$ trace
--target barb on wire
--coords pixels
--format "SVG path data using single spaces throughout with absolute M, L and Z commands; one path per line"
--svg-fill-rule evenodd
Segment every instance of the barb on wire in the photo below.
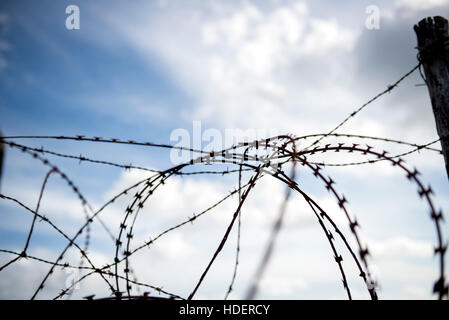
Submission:
M 0 202 L 10 202 L 33 216 L 31 225 L 26 227 L 26 236 L 23 251 L 0 247 L 0 252 L 6 254 L 9 260 L 0 267 L 0 272 L 7 268 L 14 268 L 17 261 L 28 258 L 50 266 L 50 270 L 44 274 L 39 286 L 34 292 L 32 299 L 42 292 L 49 278 L 58 270 L 69 268 L 80 271 L 80 276 L 58 293 L 54 299 L 72 296 L 75 286 L 96 275 L 110 292 L 110 296 L 98 297 L 98 292 L 90 292 L 85 299 L 193 299 L 222 252 L 232 230 L 237 224 L 237 239 L 231 279 L 224 296 L 226 300 L 233 290 L 237 279 L 241 259 L 242 213 L 249 194 L 257 191 L 255 185 L 262 178 L 278 180 L 285 185 L 285 193 L 277 215 L 274 220 L 268 242 L 263 248 L 263 256 L 255 271 L 253 280 L 247 292 L 247 299 L 255 298 L 268 263 L 274 258 L 276 240 L 282 229 L 287 206 L 293 193 L 300 195 L 312 211 L 330 247 L 332 254 L 331 262 L 337 264 L 344 290 L 349 300 L 354 295 L 349 286 L 344 253 L 348 254 L 354 263 L 372 299 L 378 299 L 375 282 L 370 271 L 368 244 L 361 241 L 360 228 L 361 222 L 349 210 L 347 198 L 337 189 L 335 181 L 324 172 L 327 166 L 350 166 L 375 163 L 381 161 L 388 162 L 406 175 L 407 179 L 417 187 L 418 197 L 425 201 L 430 211 L 429 217 L 435 226 L 436 238 L 435 254 L 438 258 L 439 278 L 434 282 L 433 291 L 441 299 L 448 297 L 448 286 L 445 273 L 445 255 L 447 247 L 442 231 L 443 212 L 436 209 L 432 199 L 433 189 L 423 183 L 418 170 L 405 165 L 404 156 L 423 150 L 441 153 L 439 149 L 431 147 L 437 140 L 422 144 L 381 137 L 336 133 L 346 122 L 372 103 L 395 88 L 419 67 L 419 63 L 394 83 L 359 107 L 329 132 L 302 136 L 280 135 L 259 140 L 241 142 L 221 150 L 209 151 L 157 143 L 111 138 L 76 136 L 0 136 L 0 148 L 7 146 L 30 156 L 48 169 L 41 186 L 35 211 L 26 205 L 18 196 L 0 194 Z M 152 248 L 159 239 L 188 225 L 195 223 L 234 195 L 238 196 L 237 206 L 213 254 L 187 298 L 141 279 L 134 258 L 145 248 Z M 232 173 L 238 173 L 237 187 L 204 210 L 186 213 L 188 217 L 158 233 L 154 237 L 136 244 L 135 234 L 146 205 L 155 194 L 169 192 L 168 186 L 176 177 L 187 179 L 192 176 L 213 175 L 218 179 L 226 174 L 234 182 Z M 102 160 L 18 144 L 18 139 L 51 139 L 63 142 L 122 144 L 132 147 L 147 147 L 153 149 L 182 150 L 191 152 L 192 158 L 184 163 L 162 169 L 149 168 L 114 162 L 109 159 Z M 43 156 L 51 156 L 53 160 L 61 158 L 127 170 L 136 169 L 149 176 L 120 191 L 96 210 L 69 176 Z M 41 205 L 51 175 L 58 175 L 81 202 L 80 212 L 84 221 L 73 237 L 42 212 Z M 315 199 L 305 191 L 305 182 L 296 177 L 296 170 L 309 171 L 336 202 L 349 228 L 344 232 Z M 64 239 L 65 245 L 53 262 L 29 252 L 29 248 L 40 228 L 36 228 L 36 221 L 44 221 Z M 94 241 L 92 225 L 94 221 L 99 223 L 112 241 L 113 253 L 100 268 L 88 252 Z M 380 152 L 368 145 L 362 145 L 368 140 L 407 147 L 407 151 L 393 155 L 385 151 Z M 360 162 L 332 162 L 332 155 L 351 153 L 364 157 Z M 128 203 L 121 210 L 117 225 L 113 225 L 115 220 L 106 214 L 119 199 Z M 80 262 L 62 261 L 72 246 L 80 255 Z M 340 253 L 337 248 L 337 240 L 344 244 L 345 252 Z M 325 155 L 325 161 L 314 161 L 314 154 Z M 299 144 L 309 140 L 314 139 L 306 148 L 299 148 Z M 326 143 L 329 137 L 334 137 L 337 143 Z M 357 139 L 358 143 L 348 143 L 347 139 Z M 213 166 L 213 170 L 205 170 L 207 164 Z M 356 241 L 350 246 L 349 236 Z M 79 245 L 83 234 L 85 243 Z
M 232 277 L 231 282 L 225 295 L 224 300 L 228 299 L 230 293 L 232 292 L 234 283 L 236 279 L 238 266 L 239 264 L 240 249 L 241 229 L 241 216 L 242 214 L 241 209 L 238 214 L 237 236 L 236 252 L 234 268 Z M 241 184 L 242 176 L 242 165 L 239 166 L 238 187 L 238 202 L 239 204 L 242 200 L 241 189 L 242 188 Z
M 264 273 L 269 260 L 270 260 L 274 247 L 275 241 L 281 229 L 286 209 L 287 204 L 289 200 L 291 193 L 291 186 L 287 184 L 283 202 L 282 202 L 278 216 L 273 226 L 269 241 L 264 253 L 262 260 L 257 269 L 253 283 L 253 285 L 251 286 L 247 295 L 247 299 L 251 300 L 255 297 L 258 287 L 257 289 L 258 284 Z M 296 164 L 296 152 L 295 141 L 292 139 L 280 147 L 284 150 L 288 144 L 292 142 L 293 158 L 293 163 L 290 176 L 290 182 L 293 186 L 295 184 Z
M 323 140 L 327 136 L 334 133 L 346 123 L 349 119 L 354 117 L 365 108 L 372 103 L 384 95 L 391 92 L 395 88 L 406 78 L 411 75 L 414 71 L 420 67 L 421 63 L 419 63 L 415 66 L 394 83 L 392 85 L 388 85 L 387 88 L 363 104 L 355 110 L 345 118 L 336 126 L 325 135 L 320 138 L 316 140 L 305 149 L 307 149 L 317 144 Z
M 221 241 L 212 258 L 204 271 L 201 276 L 193 291 L 189 294 L 188 300 L 191 300 L 193 298 L 205 277 L 216 258 L 220 252 L 223 248 L 232 229 L 234 223 L 240 211 L 242 206 L 246 199 L 249 193 L 254 186 L 258 177 L 261 173 L 260 167 L 256 170 L 256 174 L 250 179 L 248 188 L 243 193 L 239 202 L 238 206 L 228 227 Z

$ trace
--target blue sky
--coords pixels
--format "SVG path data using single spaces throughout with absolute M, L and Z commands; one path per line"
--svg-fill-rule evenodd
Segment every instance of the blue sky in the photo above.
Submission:
M 156 116 L 149 112 L 147 117 L 140 121 L 128 115 L 127 100 L 111 104 L 116 98 L 132 96 L 158 105 L 169 113 L 182 103 L 188 104 L 189 96 L 175 85 L 155 58 L 154 63 L 144 63 L 141 57 L 131 48 L 119 42 L 112 47 L 102 43 L 101 37 L 106 36 L 115 37 L 104 24 L 99 23 L 93 14 L 89 17 L 89 10 L 83 11 L 83 28 L 72 33 L 60 26 L 67 16 L 65 12 L 66 2 L 48 2 L 34 3 L 26 1 L 7 5 L 8 19 L 3 31 L 11 49 L 4 53 L 8 65 L 2 73 L 2 110 L 7 110 L 9 127 L 5 125 L 3 131 L 12 133 L 16 130 L 23 133 L 27 130 L 35 131 L 37 127 L 44 134 L 54 134 L 62 129 L 73 134 L 80 132 L 123 135 L 124 131 L 131 131 L 134 137 L 143 135 L 154 136 L 163 130 Z M 87 104 L 90 96 L 93 100 L 107 98 L 93 106 Z M 92 108 L 98 108 L 100 112 L 91 112 Z M 128 118 L 128 123 L 122 120 Z
M 435 15 L 449 16 L 448 0 L 349 1 L 337 4 L 331 1 L 136 1 L 131 4 L 119 1 L 6 1 L 0 3 L 0 128 L 4 135 L 84 135 L 169 143 L 171 133 L 179 127 L 192 133 L 192 121 L 200 119 L 203 130 L 254 129 L 301 135 L 327 132 L 356 108 L 399 78 L 417 63 L 413 25 L 423 17 Z M 433 227 L 426 219 L 426 208 L 417 198 L 415 189 L 398 173 L 385 164 L 347 169 L 331 168 L 327 171 L 350 200 L 351 208 L 360 219 L 368 244 L 372 243 L 383 289 L 380 295 L 389 298 L 429 298 L 432 282 L 436 277 L 436 260 L 432 258 Z M 329 249 L 305 210 L 300 216 L 290 213 L 290 224 L 281 237 L 278 251 L 267 275 L 261 295 L 267 298 L 345 298 L 334 265 L 328 267 Z M 417 143 L 426 143 L 437 138 L 429 97 L 416 71 L 397 88 L 347 123 L 340 132 L 386 137 Z M 143 279 L 162 283 L 173 291 L 188 292 L 201 267 L 186 266 L 186 280 L 172 276 L 176 264 L 186 264 L 193 259 L 205 264 L 213 249 L 235 203 L 230 204 L 217 211 L 216 217 L 192 227 L 196 234 L 180 231 L 148 255 L 136 258 L 136 271 Z M 155 220 L 143 220 L 138 239 L 143 239 L 158 230 L 211 204 L 235 186 L 235 176 L 176 179 L 167 189 L 180 197 L 176 203 L 161 194 L 147 210 L 160 210 Z M 282 196 L 283 186 L 268 181 L 262 184 L 247 207 L 248 224 L 241 248 L 247 252 L 233 298 L 242 298 L 264 248 L 257 239 L 266 239 Z M 168 151 L 138 147 L 35 139 L 16 142 L 66 153 L 162 169 L 171 166 Z M 56 158 L 50 159 L 69 175 L 97 207 L 122 187 L 143 178 L 143 174 Z M 8 149 L 1 187 L 4 194 L 18 197 L 33 208 L 46 169 L 17 151 Z M 60 180 L 51 181 L 42 209 L 70 231 L 83 221 L 78 202 Z M 0 298 L 28 298 L 48 266 L 21 261 L 16 268 L 7 269 L 0 283 Z M 436 192 L 435 202 L 447 212 L 449 188 L 441 155 L 427 151 L 407 157 L 411 167 L 417 166 Z M 20 250 L 31 218 L 10 204 L 1 203 L 0 247 Z M 234 243 L 226 250 L 199 297 L 221 298 L 230 279 L 229 268 L 233 261 Z M 65 242 L 41 225 L 30 250 L 51 259 Z M 112 249 L 103 230 L 95 225 L 91 255 L 99 261 L 108 261 Z M 310 192 L 333 210 L 332 201 L 312 177 L 300 171 L 299 176 Z M 366 7 L 373 4 L 379 7 L 381 15 L 379 31 L 365 28 Z M 73 3 L 80 8 L 80 30 L 67 30 L 65 8 Z M 94 291 L 108 295 L 104 287 L 96 278 L 74 293 L 77 298 Z M 41 298 L 51 298 L 68 276 L 62 272 L 54 278 L 51 287 Z M 125 202 L 112 209 L 106 220 L 115 231 Z M 395 145 L 378 143 L 376 147 L 395 153 L 409 150 Z M 362 285 L 353 278 L 357 298 L 367 298 Z M 36 271 L 34 277 L 20 279 L 31 268 Z M 303 207 L 297 198 L 289 210 Z M 155 267 L 147 269 L 147 259 L 153 259 Z M 0 254 L 1 262 L 8 260 L 8 254 Z M 331 162 L 339 162 L 343 158 L 325 158 Z M 344 162 L 362 158 L 347 156 Z M 315 264 L 324 265 L 321 271 L 314 268 Z M 310 247 L 299 244 L 316 243 Z

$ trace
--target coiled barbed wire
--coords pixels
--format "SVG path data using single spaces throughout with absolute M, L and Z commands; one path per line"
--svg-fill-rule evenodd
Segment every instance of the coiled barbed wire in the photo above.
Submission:
M 231 293 L 236 279 L 240 255 L 240 240 L 242 208 L 248 196 L 256 190 L 256 183 L 261 179 L 271 177 L 286 184 L 286 193 L 278 215 L 273 226 L 271 238 L 265 249 L 265 253 L 248 292 L 249 299 L 255 297 L 267 263 L 272 258 L 273 244 L 282 227 L 283 216 L 292 191 L 301 196 L 312 211 L 331 248 L 333 261 L 337 263 L 344 289 L 349 299 L 353 299 L 343 262 L 343 256 L 334 244 L 336 240 L 329 227 L 333 228 L 354 262 L 372 299 L 377 299 L 376 282 L 371 277 L 370 266 L 367 258 L 370 254 L 367 244 L 361 242 L 359 234 L 359 222 L 355 216 L 349 214 L 346 197 L 336 190 L 334 179 L 324 174 L 325 166 L 352 166 L 385 161 L 406 173 L 406 178 L 416 185 L 419 197 L 425 200 L 429 208 L 430 218 L 434 223 L 436 232 L 435 254 L 439 257 L 439 276 L 432 289 L 440 300 L 448 296 L 448 287 L 445 276 L 445 259 L 446 245 L 442 230 L 443 212 L 437 210 L 431 197 L 433 192 L 430 186 L 426 187 L 419 177 L 419 170 L 407 167 L 402 157 L 423 150 L 441 154 L 441 150 L 430 147 L 440 139 L 423 144 L 407 142 L 393 139 L 352 134 L 343 134 L 335 132 L 370 104 L 391 91 L 402 81 L 421 66 L 418 64 L 387 88 L 359 107 L 329 132 L 296 137 L 289 135 L 280 135 L 250 142 L 242 142 L 221 150 L 211 151 L 147 142 L 110 138 L 75 136 L 0 136 L 0 147 L 5 145 L 29 155 L 49 168 L 43 180 L 35 210 L 14 196 L 0 193 L 0 200 L 12 202 L 34 216 L 22 252 L 0 248 L 0 252 L 14 256 L 0 268 L 0 272 L 7 268 L 13 268 L 15 263 L 23 259 L 30 259 L 49 265 L 50 269 L 45 275 L 31 298 L 36 298 L 57 267 L 63 269 L 67 268 L 84 271 L 83 275 L 61 291 L 54 299 L 70 296 L 75 286 L 94 275 L 99 276 L 112 295 L 104 299 L 193 299 L 228 240 L 237 220 L 237 235 L 236 252 L 232 276 L 225 298 Z M 131 267 L 131 260 L 136 253 L 151 246 L 165 235 L 196 221 L 235 195 L 239 195 L 237 207 L 213 255 L 190 294 L 185 298 L 159 286 L 137 280 L 136 272 Z M 219 200 L 199 213 L 193 215 L 161 232 L 155 237 L 135 246 L 131 245 L 139 215 L 150 198 L 157 192 L 164 192 L 164 187 L 175 176 L 208 175 L 223 176 L 238 172 L 238 182 L 235 188 Z M 80 155 L 72 155 L 16 143 L 18 139 L 51 139 L 66 141 L 118 144 L 155 148 L 185 150 L 195 155 L 190 161 L 161 170 L 106 160 L 100 160 Z M 149 176 L 119 192 L 99 208 L 95 210 L 71 179 L 43 155 L 129 170 L 140 170 Z M 86 220 L 72 238 L 42 212 L 40 206 L 50 175 L 59 175 L 81 202 L 81 210 Z M 348 237 L 323 208 L 304 189 L 294 176 L 296 163 L 307 169 L 321 182 L 335 200 L 348 222 L 350 235 L 354 238 L 357 250 L 351 246 Z M 31 255 L 27 252 L 37 219 L 43 221 L 55 230 L 68 243 L 54 261 Z M 90 236 L 91 225 L 97 221 L 115 244 L 115 252 L 111 261 L 101 267 L 94 265 L 88 250 L 92 240 Z M 137 190 L 126 207 L 116 235 L 104 222 L 101 217 L 108 207 L 117 200 L 129 196 L 132 190 Z M 345 141 L 335 144 L 328 143 L 319 145 L 329 138 L 373 140 L 407 147 L 411 150 L 394 155 L 376 151 L 370 145 L 349 144 Z M 340 152 L 357 153 L 364 157 L 371 157 L 364 161 L 343 163 L 313 161 L 313 155 L 318 153 L 330 156 Z M 68 249 L 73 247 L 81 254 L 81 263 L 61 262 Z M 203 170 L 203 164 L 227 165 L 225 170 Z M 296 144 L 317 137 L 307 148 L 298 148 Z M 153 296 L 147 292 L 140 294 L 140 288 L 150 289 L 164 296 Z M 84 231 L 86 235 L 83 248 L 76 241 Z M 243 173 L 252 174 L 250 179 L 244 182 Z M 288 165 L 292 166 L 290 175 L 283 169 Z M 125 283 L 125 290 L 121 291 L 120 281 Z M 96 293 L 85 298 L 93 299 Z M 265 154 L 258 154 L 263 147 Z

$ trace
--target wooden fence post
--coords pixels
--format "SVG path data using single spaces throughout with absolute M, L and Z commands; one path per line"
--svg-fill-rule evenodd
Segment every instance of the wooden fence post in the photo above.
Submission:
M 437 132 L 441 140 L 441 144 L 446 166 L 446 171 L 449 179 L 449 45 L 448 20 L 439 16 L 432 17 L 434 18 L 429 17 L 421 20 L 414 28 L 418 41 L 419 59 L 423 66 L 425 78 L 429 93 L 436 124 Z

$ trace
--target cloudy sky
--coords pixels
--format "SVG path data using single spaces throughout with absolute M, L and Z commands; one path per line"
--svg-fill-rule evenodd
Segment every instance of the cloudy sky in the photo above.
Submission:
M 4 136 L 31 135 L 84 135 L 169 143 L 172 132 L 178 128 L 193 132 L 194 121 L 200 121 L 202 130 L 213 129 L 223 132 L 237 129 L 302 135 L 328 132 L 355 109 L 397 80 L 417 64 L 413 25 L 424 17 L 438 15 L 449 17 L 449 0 L 342 1 L 169 1 L 133 1 L 132 5 L 123 1 L 44 1 L 2 0 L 0 6 L 0 128 Z M 331 176 L 349 201 L 348 208 L 359 220 L 362 235 L 372 252 L 372 263 L 380 282 L 379 298 L 434 298 L 430 291 L 437 274 L 437 260 L 432 254 L 435 241 L 434 228 L 428 218 L 428 210 L 402 172 L 384 163 L 366 166 L 326 168 L 326 174 Z M 299 197 L 294 197 L 287 208 L 285 225 L 257 297 L 272 299 L 346 299 L 339 273 L 327 243 L 311 212 Z M 196 223 L 169 234 L 154 246 L 135 255 L 133 266 L 137 279 L 183 296 L 189 294 L 218 244 L 237 205 L 237 200 L 234 196 Z M 396 88 L 349 121 L 339 132 L 384 137 L 422 144 L 435 140 L 437 136 L 428 93 L 418 72 L 414 72 Z M 237 185 L 237 175 L 219 177 L 195 176 L 171 179 L 146 207 L 136 230 L 135 246 L 173 225 L 215 203 Z M 259 261 L 283 197 L 284 187 L 266 176 L 257 186 L 242 211 L 242 231 L 240 265 L 231 299 L 244 298 Z M 145 172 L 124 170 L 52 157 L 51 161 L 67 173 L 96 209 L 124 188 L 148 176 Z M 149 148 L 89 143 L 15 139 L 19 143 L 98 159 L 162 169 L 172 166 L 169 153 Z M 0 193 L 14 197 L 34 209 L 47 168 L 22 153 L 8 148 Z M 40 211 L 72 235 L 83 222 L 84 216 L 77 198 L 59 178 L 51 177 Z M 50 266 L 24 258 L 0 273 L 0 298 L 30 298 Z M 447 213 L 449 187 L 442 156 L 435 152 L 425 150 L 406 158 L 408 164 L 420 168 L 423 180 L 433 186 L 435 205 Z M 0 248 L 21 252 L 33 216 L 3 200 L 0 204 Z M 231 281 L 237 236 L 234 229 L 226 246 L 198 293 L 197 298 L 222 299 Z M 28 254 L 54 260 L 66 242 L 41 221 L 37 226 Z M 345 221 L 335 202 L 318 181 L 298 169 L 298 183 L 325 207 L 346 232 Z M 89 255 L 99 266 L 113 261 L 114 245 L 99 224 L 94 223 Z M 74 293 L 74 299 L 95 293 L 100 297 L 110 295 L 100 277 L 89 277 Z M 103 213 L 104 222 L 116 234 L 130 197 L 116 203 Z M 347 254 L 344 261 L 354 298 L 369 298 Z M 53 298 L 73 275 L 59 270 L 39 298 Z M 80 11 L 80 29 L 66 29 L 66 8 L 76 4 Z M 379 29 L 367 28 L 368 6 L 376 6 L 380 12 Z M 318 159 L 332 163 L 367 159 L 360 157 L 327 155 Z M 391 143 L 373 143 L 379 150 L 386 149 L 393 154 L 411 150 Z M 1 265 L 13 258 L 10 254 L 0 253 Z M 78 257 L 74 250 L 65 258 L 76 264 Z M 361 140 L 345 139 L 340 142 L 356 143 Z M 443 231 L 447 240 L 448 228 L 444 224 Z

